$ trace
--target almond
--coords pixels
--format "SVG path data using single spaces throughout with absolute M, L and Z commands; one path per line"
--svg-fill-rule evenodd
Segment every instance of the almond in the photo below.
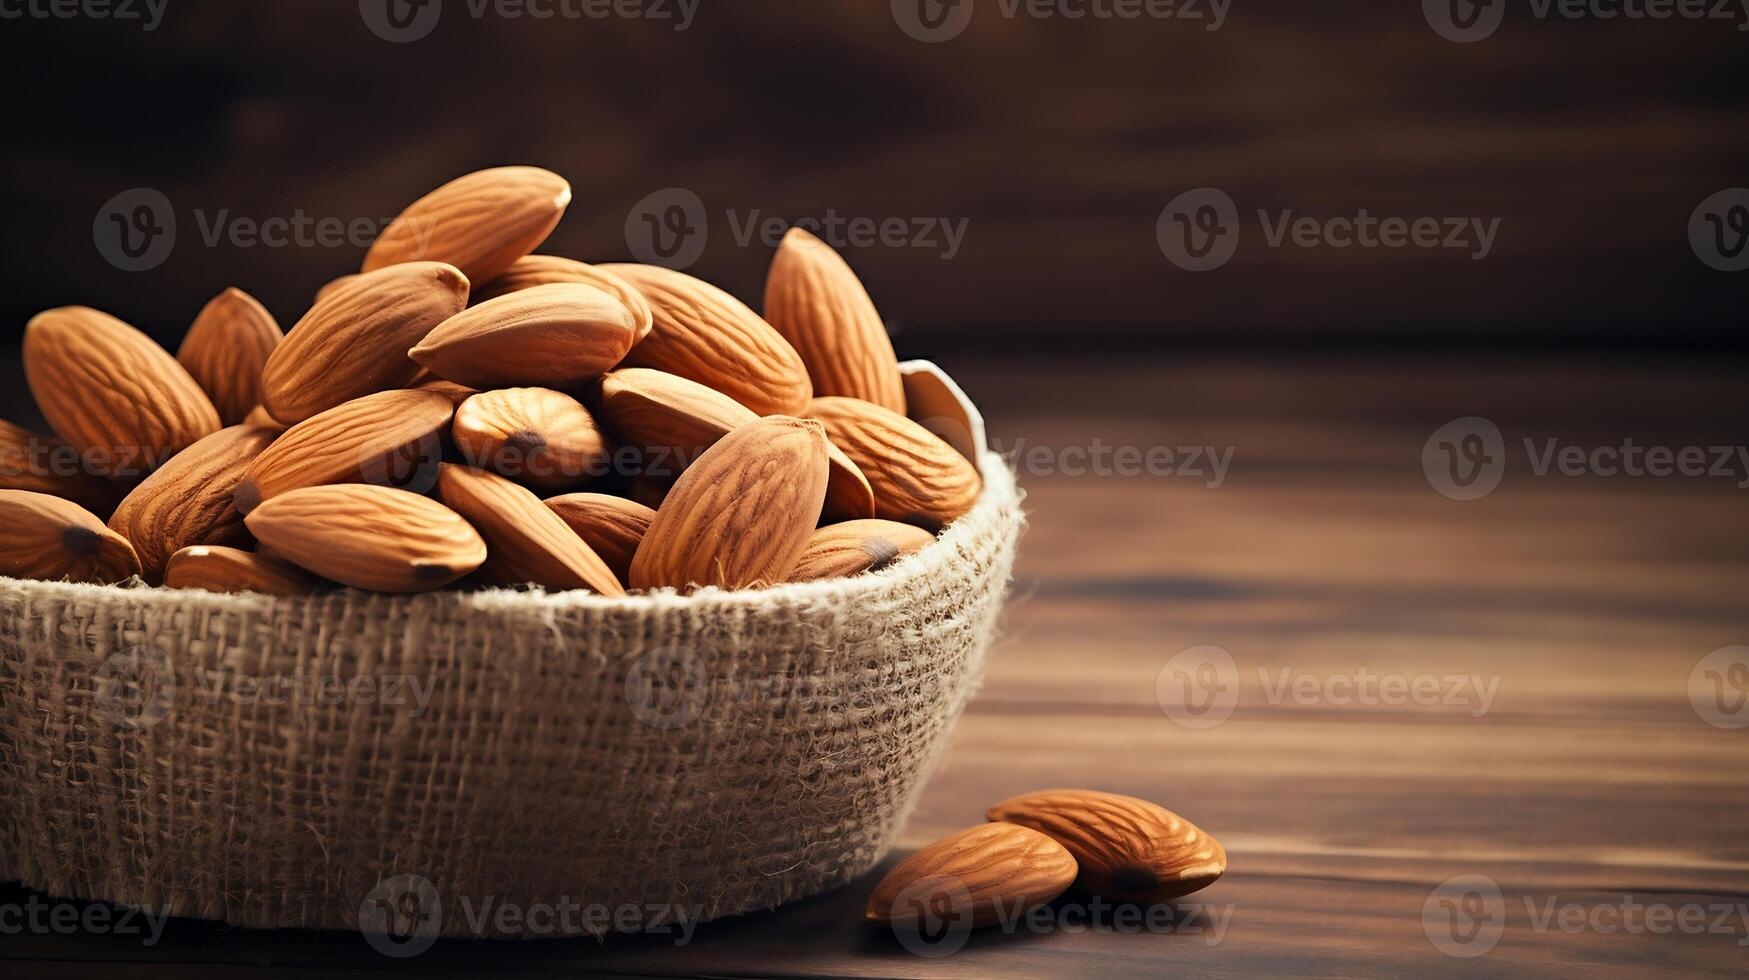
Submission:
M 1193 824 L 1163 807 L 1132 797 L 1087 790 L 1046 790 L 1015 797 L 989 808 L 988 819 L 1032 828 L 1053 838 L 1072 853 L 1080 866 L 1079 888 L 1110 900 L 1154 903 L 1190 894 L 1211 884 L 1227 870 L 1224 847 Z
M 269 358 L 263 372 L 264 403 L 275 418 L 286 424 L 298 423 L 342 403 L 378 391 L 406 387 L 420 370 L 406 351 L 439 324 L 465 307 L 469 281 L 452 266 L 431 262 L 415 262 L 368 274 L 344 284 L 316 303 Z
M 242 424 L 258 428 L 262 428 L 282 432 L 288 427 L 280 422 L 271 415 L 263 405 L 256 405 L 245 417 Z
M 250 513 L 245 522 L 256 538 L 276 556 L 313 573 L 347 586 L 386 593 L 416 593 L 438 590 L 477 569 L 486 560 L 487 548 L 481 537 L 462 517 L 440 503 L 403 490 L 369 485 L 348 484 L 295 489 L 266 501 Z
M 597 493 L 574 493 L 546 499 L 545 505 L 562 519 L 607 565 L 622 582 L 628 581 L 631 561 L 656 513 L 653 509 L 626 498 Z
M 140 572 L 139 560 L 130 544 L 103 524 L 96 516 L 67 500 L 44 494 L 19 490 L 0 490 L 0 539 L 6 543 L 0 550 L 0 575 L 51 581 L 68 580 L 85 583 L 106 584 L 124 581 Z
M 520 290 L 462 311 L 436 327 L 407 354 L 438 377 L 480 389 L 521 385 L 563 387 L 599 376 L 623 359 L 634 341 L 636 326 L 629 310 L 614 296 L 593 286 L 574 283 L 554 283 Z
M 822 422 L 831 439 L 865 474 L 873 490 L 876 516 L 935 530 L 971 509 L 981 490 L 981 477 L 969 461 L 946 443 L 915 422 L 895 412 L 858 399 L 827 397 L 813 400 L 808 415 Z
M 1065 891 L 1076 878 L 1076 860 L 1064 847 L 1043 834 L 1014 824 L 988 823 L 955 833 L 910 855 L 883 878 L 869 898 L 864 911 L 867 919 L 916 927 L 927 914 L 950 923 L 984 927 L 1048 903 Z
M 673 485 L 674 478 L 657 477 L 646 473 L 638 473 L 633 475 L 627 483 L 626 494 L 628 498 L 652 510 L 659 509 Z
M 729 590 L 784 582 L 793 571 L 818 520 L 824 503 L 829 473 L 826 435 L 818 423 L 775 415 L 734 429 L 709 449 L 682 474 L 664 500 L 634 558 L 629 578 L 632 588 L 715 586 Z
M 453 464 L 442 465 L 437 488 L 443 501 L 474 525 L 489 545 L 489 555 L 480 573 L 489 582 L 508 585 L 531 583 L 552 589 L 587 589 L 606 596 L 624 596 L 624 587 L 598 555 L 554 512 L 546 508 L 532 492 L 494 473 Z
M 280 596 L 308 596 L 320 591 L 321 583 L 293 565 L 270 557 L 230 547 L 212 546 L 189 546 L 171 555 L 166 568 L 164 585 L 174 589 L 197 589 L 220 593 L 252 592 Z
M 61 441 L 0 420 L 0 489 L 20 490 L 48 494 L 69 500 L 100 517 L 110 515 L 123 495 L 123 487 L 85 470 L 77 452 Z
M 114 477 L 139 476 L 220 427 L 219 415 L 200 386 L 179 363 L 149 337 L 112 316 L 86 307 L 66 307 L 42 312 L 29 322 L 24 335 L 23 360 L 29 386 L 48 422 L 63 439 L 83 455 L 84 465 L 97 474 Z
M 813 391 L 800 356 L 779 333 L 737 298 L 705 281 L 658 266 L 631 264 L 605 264 L 600 267 L 627 280 L 650 304 L 654 317 L 654 331 L 633 348 L 625 364 L 658 369 L 693 380 L 730 396 L 759 415 L 802 413 Z
M 857 397 L 904 415 L 906 408 L 904 389 L 893 345 L 878 311 L 860 280 L 841 256 L 828 245 L 801 228 L 792 228 L 784 237 L 774 257 L 768 276 L 765 298 L 765 319 L 794 346 L 807 368 L 816 395 Z
M 559 283 L 577 283 L 594 286 L 614 296 L 631 312 L 635 326 L 635 340 L 642 341 L 653 329 L 653 314 L 647 301 L 639 291 L 623 278 L 599 267 L 572 259 L 548 255 L 528 255 L 518 260 L 503 274 L 485 285 L 475 289 L 472 301 L 477 304 L 517 291 L 540 285 Z
M 166 563 L 174 552 L 191 545 L 231 545 L 245 542 L 248 536 L 236 506 L 236 490 L 249 464 L 275 439 L 276 431 L 235 425 L 212 434 L 177 455 L 128 494 L 109 521 L 109 526 L 133 545 L 142 566 L 142 577 L 154 585 L 161 581 Z
M 471 282 L 485 283 L 499 276 L 542 243 L 559 222 L 573 195 L 567 182 L 555 173 L 535 167 L 511 166 L 478 171 L 450 181 L 416 201 L 394 220 L 367 252 L 362 271 L 366 273 L 392 265 L 419 260 L 441 261 L 459 268 Z
M 603 377 L 601 388 L 601 410 L 604 421 L 623 445 L 634 447 L 643 454 L 654 476 L 674 477 L 729 431 L 759 419 L 751 410 L 719 392 L 679 376 L 646 368 L 622 368 Z M 872 490 L 862 471 L 835 446 L 828 443 L 830 477 L 824 515 L 829 522 L 871 517 L 875 511 Z
M 935 541 L 934 535 L 915 526 L 877 519 L 851 521 L 825 526 L 815 532 L 790 580 L 796 582 L 845 577 L 883 569 L 904 555 L 920 550 Z
M 317 290 L 314 298 L 317 303 L 341 287 L 358 278 L 359 273 L 351 273 L 339 276 L 326 283 Z
M 481 393 L 466 399 L 457 410 L 452 427 L 454 442 L 469 465 L 488 470 L 543 491 L 556 492 L 574 488 L 608 471 L 610 449 L 587 409 L 568 394 L 544 388 L 514 388 Z
M 435 466 L 442 456 L 441 434 L 450 424 L 454 412 L 449 398 L 434 392 L 409 389 L 380 392 L 347 402 L 288 429 L 250 464 L 236 490 L 237 507 L 246 515 L 262 502 L 294 489 L 340 483 L 392 484 L 426 489 L 435 477 Z
M 416 389 L 441 394 L 450 400 L 453 406 L 458 408 L 469 398 L 481 393 L 476 389 L 441 379 L 430 379 L 411 386 Z
M 226 426 L 242 422 L 262 398 L 262 369 L 284 336 L 273 316 L 253 297 L 239 289 L 229 288 L 205 305 L 190 328 L 177 352 L 177 359 L 206 392 Z

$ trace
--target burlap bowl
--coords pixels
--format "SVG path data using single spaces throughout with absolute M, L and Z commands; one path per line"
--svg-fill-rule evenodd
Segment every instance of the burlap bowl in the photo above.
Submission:
M 393 597 L 346 592 L 308 599 L 0 580 L 0 876 L 60 896 L 103 900 L 253 927 L 317 927 L 437 935 L 560 935 L 651 927 L 652 915 L 714 919 L 812 895 L 859 877 L 884 857 L 978 681 L 1014 557 L 1022 516 L 1011 470 L 986 452 L 982 500 L 928 549 L 865 577 L 736 593 L 661 594 L 626 598 L 502 591 Z M 517 916 L 480 923 L 478 908 L 516 908 Z

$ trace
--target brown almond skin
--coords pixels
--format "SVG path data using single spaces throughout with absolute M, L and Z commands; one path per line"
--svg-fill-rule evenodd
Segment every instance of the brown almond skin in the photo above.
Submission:
M 246 516 L 248 529 L 273 556 L 343 585 L 376 592 L 404 594 L 437 591 L 475 570 L 487 559 L 485 540 L 457 513 L 440 503 L 401 489 L 355 484 L 297 488 L 266 501 Z
M 917 851 L 902 861 L 877 885 L 864 907 L 867 920 L 915 927 L 925 907 L 938 912 L 946 905 L 950 922 L 967 922 L 975 928 L 994 924 L 1007 914 L 1023 914 L 1056 898 L 1076 880 L 1076 861 L 1064 847 L 1044 834 L 1014 824 L 988 823 L 958 832 Z
M 528 255 L 516 261 L 505 273 L 474 290 L 472 301 L 476 305 L 507 294 L 540 285 L 559 283 L 577 283 L 594 286 L 614 296 L 631 312 L 635 326 L 635 340 L 641 341 L 653 329 L 653 314 L 647 301 L 639 291 L 624 279 L 599 267 L 572 259 L 549 255 Z
M 109 521 L 109 527 L 132 543 L 140 561 L 142 577 L 150 584 L 161 584 L 166 563 L 174 552 L 191 545 L 236 545 L 247 541 L 248 535 L 235 502 L 237 488 L 248 466 L 277 437 L 275 431 L 239 425 L 223 429 L 197 442 L 159 469 L 128 494 Z
M 90 470 L 102 476 L 124 478 L 142 476 L 183 449 L 220 428 L 220 418 L 210 400 L 187 370 L 149 337 L 113 316 L 85 307 L 64 307 L 40 313 L 26 325 L 22 356 L 29 386 L 47 422 L 66 442 L 81 453 Z
M 625 366 L 653 368 L 684 377 L 724 393 L 761 416 L 776 414 L 800 415 L 813 393 L 805 365 L 793 347 L 773 328 L 737 298 L 707 282 L 663 267 L 633 264 L 605 264 L 599 267 L 628 281 L 651 305 L 655 329 L 627 355 Z
M 890 410 L 857 399 L 828 397 L 813 400 L 808 415 L 822 422 L 831 439 L 865 474 L 873 490 L 876 517 L 936 530 L 973 508 L 981 491 L 981 476 L 966 458 L 922 426 Z
M 828 245 L 802 228 L 791 228 L 780 244 L 769 271 L 765 299 L 765 318 L 796 349 L 807 368 L 816 396 L 842 396 L 860 398 L 903 415 L 906 410 L 904 387 L 893 345 L 880 315 L 859 278 L 841 256 Z
M 710 586 L 731 590 L 785 582 L 794 569 L 818 521 L 825 500 L 829 471 L 826 436 L 819 423 L 776 415 L 737 428 L 718 441 L 681 475 L 662 503 L 633 560 L 629 582 L 634 589 Z
M 230 547 L 216 546 L 191 546 L 178 550 L 168 561 L 164 577 L 164 586 L 175 589 L 196 589 L 218 593 L 250 592 L 280 596 L 309 596 L 321 591 L 322 583 L 291 564 L 267 556 Z
M 468 465 L 489 470 L 540 491 L 554 493 L 574 489 L 607 472 L 611 449 L 588 410 L 577 400 L 561 392 L 542 388 L 515 388 L 480 393 L 465 400 L 458 409 L 451 429 L 455 445 Z
M 99 584 L 109 584 L 127 580 L 140 572 L 139 559 L 129 543 L 103 524 L 96 516 L 67 500 L 44 494 L 18 490 L 0 490 L 0 574 L 8 577 Z
M 263 405 L 256 405 L 245 417 L 242 424 L 258 428 L 262 428 L 280 432 L 286 431 L 287 426 L 276 419 L 269 413 Z
M 366 394 L 408 386 L 420 368 L 407 357 L 407 350 L 435 327 L 466 307 L 469 281 L 453 266 L 431 262 L 414 262 L 361 276 L 336 288 L 312 307 L 270 357 L 263 371 L 263 402 L 274 417 L 289 426 Z
M 489 556 L 480 571 L 484 581 L 508 585 L 531 583 L 555 590 L 586 589 L 608 597 L 626 595 L 621 582 L 595 552 L 532 492 L 496 474 L 455 464 L 442 465 L 437 489 L 442 500 L 472 523 L 489 545 Z
M 868 519 L 828 525 L 814 532 L 790 580 L 796 582 L 848 577 L 883 569 L 905 555 L 921 550 L 936 540 L 934 535 L 915 526 L 877 519 Z
M 122 486 L 84 470 L 75 451 L 61 441 L 0 420 L 0 489 L 20 490 L 47 494 L 70 500 L 101 518 L 108 518 L 126 491 Z
M 1169 810 L 1137 798 L 1095 791 L 1066 789 L 1040 791 L 1011 798 L 989 808 L 987 818 L 1032 828 L 1059 842 L 1075 856 L 1080 869 L 1077 885 L 1081 890 L 1112 900 L 1151 904 L 1187 895 L 1214 883 L 1228 868 L 1224 847 L 1198 827 Z
M 636 447 L 654 466 L 663 468 L 672 478 L 734 428 L 756 421 L 759 416 L 729 397 L 686 378 L 647 368 L 622 368 L 603 377 L 601 385 L 601 415 L 622 446 Z M 823 518 L 830 522 L 872 517 L 874 513 L 873 489 L 858 467 L 834 445 L 828 444 L 830 478 Z
M 621 361 L 634 343 L 636 328 L 631 312 L 614 296 L 593 286 L 575 283 L 556 283 L 526 288 L 465 310 L 437 326 L 407 354 L 438 377 L 479 389 L 523 386 L 566 387 L 598 376 Z
M 318 289 L 313 299 L 318 302 L 348 283 L 358 278 L 359 273 L 352 273 L 339 276 L 326 283 Z
M 538 247 L 556 226 L 573 197 L 568 183 L 555 173 L 536 167 L 512 166 L 476 171 L 446 183 L 408 206 L 371 246 L 363 265 L 364 273 L 411 261 L 432 260 L 459 267 L 471 282 L 485 283 L 505 273 L 515 262 Z
M 262 369 L 284 336 L 273 316 L 254 297 L 235 287 L 229 288 L 207 303 L 194 321 L 177 352 L 177 358 L 208 395 L 226 427 L 242 423 L 262 399 Z
M 263 501 L 297 488 L 346 483 L 392 483 L 424 490 L 435 477 L 435 465 L 441 458 L 443 432 L 450 426 L 454 411 L 450 399 L 440 393 L 414 389 L 380 392 L 344 403 L 288 429 L 250 464 L 237 488 L 237 508 L 246 515 Z
M 543 502 L 589 545 L 623 583 L 628 580 L 631 561 L 656 514 L 654 509 L 626 498 L 597 493 L 573 493 L 550 498 Z

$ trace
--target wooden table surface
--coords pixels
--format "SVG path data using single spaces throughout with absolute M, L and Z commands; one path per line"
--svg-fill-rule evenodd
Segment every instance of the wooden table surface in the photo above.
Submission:
M 813 901 L 702 927 L 686 946 L 656 936 L 524 943 L 445 942 L 413 960 L 379 957 L 358 935 L 247 931 L 177 920 L 155 947 L 121 936 L 29 934 L 0 937 L 0 956 L 33 975 L 256 976 L 483 970 L 499 974 L 1029 976 L 1064 975 L 1742 975 L 1749 956 L 1749 732 L 1708 723 L 1700 661 L 1714 650 L 1749 643 L 1749 498 L 1736 477 L 1537 476 L 1526 445 L 1742 445 L 1749 413 L 1740 364 L 1428 357 L 1262 364 L 1229 356 L 1056 367 L 949 363 L 985 407 L 1001 448 L 1050 447 L 1022 470 L 1031 522 L 1002 638 L 985 683 L 904 832 L 906 849 L 978 821 L 987 803 L 1030 789 L 1070 784 L 1136 794 L 1178 810 L 1226 843 L 1228 876 L 1178 907 L 1172 928 L 1140 931 L 1081 929 L 1070 901 L 1049 930 L 977 933 L 952 956 L 922 959 L 857 914 L 877 875 Z M 1441 423 L 1467 415 L 1491 418 L 1505 434 L 1508 468 L 1497 491 L 1459 502 L 1435 493 L 1422 469 L 1422 446 Z M 1061 473 L 1093 445 L 1231 449 L 1226 477 Z M 1227 718 L 1182 712 L 1176 671 L 1212 646 L 1228 654 L 1219 679 L 1238 694 Z M 1350 696 L 1382 676 L 1437 692 L 1425 702 Z M 1749 722 L 1728 688 L 1713 720 Z M 29 899 L 14 887 L 0 905 Z

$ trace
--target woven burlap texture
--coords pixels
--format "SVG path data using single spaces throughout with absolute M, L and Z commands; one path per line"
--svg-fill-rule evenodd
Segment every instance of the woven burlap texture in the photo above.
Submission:
M 462 897 L 516 907 L 670 905 L 706 919 L 771 907 L 848 883 L 886 854 L 980 677 L 1024 521 L 1012 471 L 986 453 L 983 498 L 932 546 L 876 574 L 740 593 L 658 594 L 620 598 L 504 591 L 389 597 L 346 592 L 306 600 L 0 580 L 0 876 L 59 896 L 103 900 L 251 927 L 356 928 L 383 881 L 405 875 L 426 881 L 449 909 Z M 442 915 L 441 934 L 475 935 L 476 927 L 461 915 Z

